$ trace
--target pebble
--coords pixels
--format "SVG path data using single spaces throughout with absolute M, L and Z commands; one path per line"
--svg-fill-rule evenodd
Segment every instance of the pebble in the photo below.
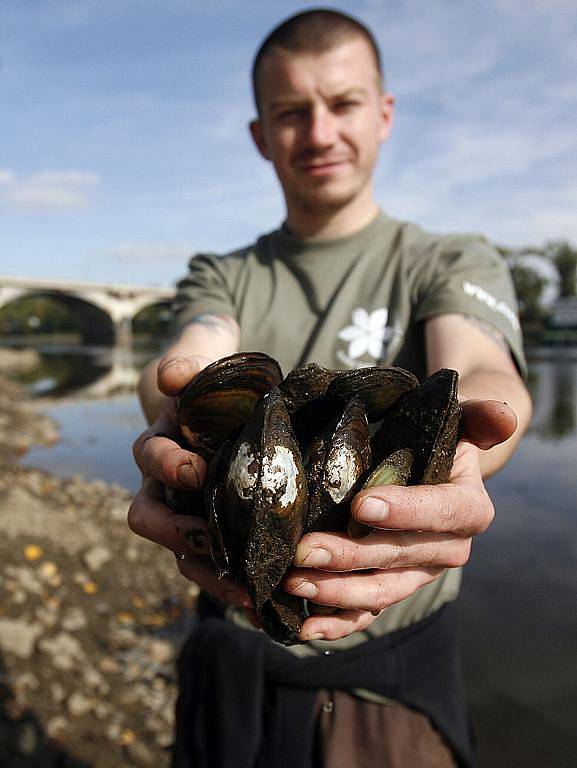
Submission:
M 35 561 L 39 559 L 43 556 L 43 551 L 41 547 L 37 545 L 29 545 L 24 548 L 23 553 L 25 558 L 30 561 Z
M 118 723 L 114 722 L 108 725 L 105 730 L 105 735 L 111 742 L 118 743 L 122 729 Z
M 153 752 L 143 743 L 137 741 L 128 746 L 128 753 L 133 762 L 137 765 L 142 766 L 149 766 L 154 765 L 156 761 Z
M 58 715 L 49 719 L 46 724 L 46 733 L 49 738 L 59 741 L 69 727 L 69 721 L 64 716 Z
M 36 691 L 40 686 L 40 682 L 37 677 L 33 673 L 29 671 L 25 671 L 17 675 L 14 682 L 15 689 Z
M 103 702 L 97 702 L 94 706 L 94 713 L 98 719 L 102 720 L 110 716 L 111 711 L 111 707 L 107 704 Z
M 70 607 L 65 613 L 62 618 L 61 625 L 63 629 L 69 632 L 76 632 L 86 628 L 88 623 L 85 612 L 80 607 Z
M 91 572 L 98 572 L 102 567 L 104 565 L 112 559 L 112 553 L 110 549 L 104 546 L 95 546 L 84 553 L 83 558 L 84 562 Z
M 0 618 L 0 649 L 6 653 L 10 653 L 20 658 L 25 659 L 30 658 L 33 653 L 38 639 L 43 632 L 43 628 L 38 623 L 30 623 L 23 619 L 16 619 Z
M 40 650 L 52 657 L 52 663 L 54 667 L 60 670 L 69 671 L 73 669 L 76 663 L 84 659 L 85 654 L 79 641 L 73 636 L 65 632 L 61 632 L 52 638 L 43 638 L 39 644 Z
M 21 588 L 30 593 L 42 596 L 44 592 L 43 585 L 32 568 L 28 566 L 21 566 L 17 567 L 8 565 L 5 569 L 5 574 L 13 579 Z
M 134 563 L 137 562 L 139 558 L 139 553 L 135 546 L 128 546 L 125 552 L 126 561 Z
M 42 581 L 42 582 L 55 589 L 59 588 L 62 584 L 62 577 L 58 570 L 57 565 L 51 561 L 44 561 L 39 568 L 39 575 Z
M 89 667 L 82 670 L 82 679 L 86 687 L 103 695 L 107 695 L 110 691 L 110 687 L 101 673 L 95 668 Z
M 11 602 L 15 605 L 23 605 L 27 601 L 28 597 L 27 593 L 23 590 L 19 589 L 15 589 L 11 593 Z
M 51 697 L 55 703 L 61 703 L 66 697 L 66 691 L 64 687 L 58 682 L 52 682 L 49 687 Z
M 79 691 L 76 691 L 71 694 L 66 703 L 66 706 L 68 711 L 72 717 L 78 718 L 82 717 L 91 712 L 95 703 L 93 699 L 89 698 Z
M 155 639 L 150 641 L 147 649 L 148 653 L 153 660 L 154 661 L 159 664 L 166 664 L 172 662 L 174 655 L 174 651 L 172 646 L 169 642 L 162 640 Z
M 121 666 L 113 657 L 109 656 L 105 656 L 100 659 L 99 664 L 100 669 L 105 673 L 115 674 L 121 672 Z
M 45 627 L 50 628 L 54 627 L 58 621 L 59 617 L 58 611 L 51 610 L 46 606 L 38 606 L 36 609 L 35 614 L 37 618 Z

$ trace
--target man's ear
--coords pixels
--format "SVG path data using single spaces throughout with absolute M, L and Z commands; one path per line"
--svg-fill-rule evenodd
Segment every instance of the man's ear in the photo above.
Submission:
M 384 143 L 389 138 L 391 131 L 393 122 L 395 101 L 394 96 L 389 93 L 385 92 L 380 95 L 380 102 L 379 106 L 380 114 L 380 122 L 381 122 L 379 134 L 380 143 Z
M 264 136 L 262 123 L 258 118 L 249 123 L 249 129 L 254 143 L 262 157 L 267 160 L 271 159 Z

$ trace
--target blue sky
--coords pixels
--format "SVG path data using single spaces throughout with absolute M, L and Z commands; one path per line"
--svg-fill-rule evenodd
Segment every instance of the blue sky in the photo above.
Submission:
M 270 3 L 236 0 L 0 0 L 0 274 L 168 285 L 184 273 L 187 255 L 198 250 L 222 251 L 246 244 L 283 221 L 282 199 L 271 170 L 252 147 L 246 126 L 253 115 L 248 72 L 256 44 L 282 18 L 311 5 L 285 0 Z M 389 89 L 398 98 L 394 134 L 383 149 L 377 175 L 377 197 L 387 212 L 437 231 L 481 231 L 500 244 L 518 246 L 562 238 L 577 242 L 577 0 L 362 0 L 331 4 L 368 22 L 382 45 Z

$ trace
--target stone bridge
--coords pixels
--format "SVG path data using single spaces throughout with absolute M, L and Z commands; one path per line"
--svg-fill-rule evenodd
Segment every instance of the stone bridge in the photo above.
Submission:
M 105 284 L 57 280 L 9 277 L 0 277 L 0 308 L 18 299 L 29 296 L 36 296 L 57 298 L 72 309 L 78 311 L 83 339 L 88 342 L 105 338 L 107 342 L 126 343 L 132 339 L 132 321 L 139 312 L 148 306 L 170 302 L 175 293 L 171 288 L 136 286 L 119 284 Z

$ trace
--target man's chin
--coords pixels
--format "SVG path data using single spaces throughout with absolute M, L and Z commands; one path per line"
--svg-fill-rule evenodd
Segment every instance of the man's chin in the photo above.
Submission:
M 335 213 L 346 207 L 355 200 L 356 194 L 351 192 L 347 193 L 334 191 L 320 188 L 306 195 L 302 195 L 299 199 L 301 208 L 309 213 Z

